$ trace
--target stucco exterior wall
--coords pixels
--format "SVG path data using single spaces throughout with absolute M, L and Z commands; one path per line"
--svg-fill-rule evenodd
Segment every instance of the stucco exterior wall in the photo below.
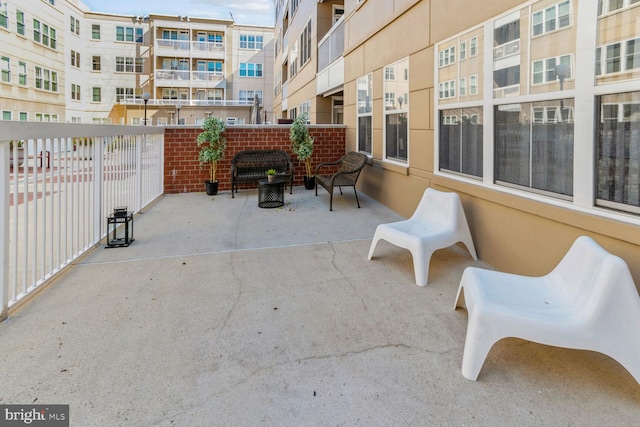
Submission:
M 476 26 L 525 2 L 514 0 L 483 2 L 465 0 L 393 2 L 371 0 L 357 4 L 355 0 L 346 0 L 345 5 L 346 22 L 345 41 L 345 117 L 347 150 L 357 150 L 356 111 L 357 93 L 355 80 L 369 73 L 373 73 L 373 122 L 372 165 L 364 170 L 359 182 L 361 190 L 405 217 L 411 215 L 425 189 L 429 187 L 460 193 L 464 205 L 479 256 L 482 260 L 500 270 L 521 274 L 536 275 L 546 274 L 557 264 L 576 238 L 581 235 L 589 235 L 606 249 L 622 258 L 627 262 L 636 283 L 640 285 L 640 229 L 637 216 L 631 214 L 613 219 L 593 209 L 588 211 L 569 204 L 565 208 L 561 202 L 546 203 L 543 197 L 524 197 L 516 191 L 498 190 L 467 183 L 434 172 L 434 138 L 437 124 L 434 119 L 434 92 L 437 88 L 434 75 L 435 44 L 462 31 L 469 31 Z M 407 165 L 394 163 L 384 159 L 383 94 L 383 67 L 409 56 L 410 72 L 409 152 Z

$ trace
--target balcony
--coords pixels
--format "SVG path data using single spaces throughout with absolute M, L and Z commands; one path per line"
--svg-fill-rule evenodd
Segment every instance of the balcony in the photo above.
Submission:
M 156 86 L 186 87 L 207 88 L 226 88 L 226 81 L 222 71 L 196 71 L 182 70 L 160 69 L 155 71 L 155 80 Z
M 341 89 L 344 84 L 344 61 L 342 56 L 344 49 L 344 18 L 342 16 L 318 44 L 318 72 L 316 76 L 316 95 L 326 95 Z
M 136 240 L 130 247 L 104 250 L 99 242 L 91 244 L 85 254 L 68 262 L 69 270 L 0 324 L 3 402 L 32 404 L 69 403 L 72 425 L 357 425 L 368 419 L 379 425 L 474 425 L 505 425 L 515 420 L 524 425 L 609 425 L 614 418 L 619 425 L 632 425 L 640 414 L 638 384 L 619 364 L 597 353 L 541 346 L 520 340 L 504 339 L 491 350 L 477 383 L 466 381 L 459 372 L 467 321 L 466 312 L 451 310 L 462 271 L 469 264 L 488 268 L 457 247 L 438 251 L 431 260 L 430 283 L 425 289 L 415 286 L 410 253 L 380 242 L 374 260 L 366 260 L 375 225 L 401 218 L 363 193 L 360 210 L 355 207 L 352 192 L 334 196 L 334 212 L 328 212 L 328 195 L 295 187 L 282 209 L 268 210 L 257 208 L 257 190 L 241 190 L 234 200 L 225 192 L 212 197 L 199 193 L 165 195 L 142 204 L 135 218 Z M 101 139 L 155 138 L 155 128 L 109 126 L 16 126 L 10 122 L 0 142 L 0 196 L 8 200 L 7 135 L 30 141 L 86 134 Z M 86 177 L 86 162 L 70 166 L 68 185 L 75 183 L 103 189 L 113 200 L 131 191 L 126 181 L 147 182 L 126 174 L 110 185 L 117 161 L 99 160 L 109 166 Z M 50 186 L 39 171 L 37 177 L 23 178 L 34 189 L 30 213 L 43 212 L 64 186 Z M 85 191 L 73 191 L 75 205 L 91 213 L 103 196 L 83 199 Z M 50 238 L 32 252 L 49 260 Z M 53 177 L 65 166 L 64 154 L 52 160 Z M 81 229 L 62 233 L 73 241 L 87 234 Z M 36 224 L 57 223 L 58 217 L 48 215 Z M 80 155 L 67 155 L 67 164 L 80 161 Z M 4 203 L 4 211 L 17 209 Z
M 155 44 L 155 55 L 158 57 L 166 56 L 173 57 L 177 56 L 225 60 L 225 48 L 223 42 L 211 42 L 165 39 L 158 39 Z

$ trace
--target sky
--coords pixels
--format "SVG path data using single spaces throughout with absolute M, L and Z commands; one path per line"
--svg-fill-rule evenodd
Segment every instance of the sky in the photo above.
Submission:
M 169 15 L 184 15 L 188 16 L 227 20 L 231 19 L 230 12 L 233 16 L 233 20 L 238 24 L 247 25 L 274 26 L 274 4 L 272 0 L 140 0 L 81 0 L 94 12 L 99 12 L 129 15 L 162 14 Z

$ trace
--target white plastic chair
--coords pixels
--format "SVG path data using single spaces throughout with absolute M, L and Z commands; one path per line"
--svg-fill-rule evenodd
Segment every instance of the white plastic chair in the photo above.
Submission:
M 379 225 L 376 229 L 367 259 L 371 260 L 378 241 L 382 239 L 400 247 L 407 249 L 412 253 L 416 283 L 419 286 L 425 286 L 428 281 L 428 272 L 431 256 L 436 250 L 448 247 L 458 242 L 464 243 L 474 260 L 478 259 L 463 208 L 458 195 L 452 192 L 441 192 L 431 188 L 427 188 L 415 212 L 409 219 L 401 221 Z
M 475 381 L 491 347 L 502 338 L 515 337 L 543 344 L 566 348 L 597 351 L 616 359 L 640 384 L 640 297 L 626 264 L 622 259 L 607 252 L 589 237 L 583 236 L 578 238 L 558 265 L 544 277 L 529 277 L 469 267 L 464 271 L 457 294 L 455 307 L 466 305 L 468 313 L 468 325 L 462 363 L 462 373 L 465 378 Z

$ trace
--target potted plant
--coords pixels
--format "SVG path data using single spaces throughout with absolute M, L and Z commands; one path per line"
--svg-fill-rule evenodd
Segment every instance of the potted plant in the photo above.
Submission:
M 275 179 L 277 172 L 275 169 L 271 168 L 266 171 L 268 182 L 273 182 Z
M 201 167 L 209 166 L 209 180 L 205 181 L 205 190 L 208 195 L 213 195 L 217 194 L 218 188 L 218 182 L 216 178 L 217 168 L 217 162 L 223 158 L 226 147 L 226 138 L 222 135 L 225 130 L 225 125 L 224 121 L 218 118 L 211 116 L 205 120 L 202 126 L 203 131 L 197 136 L 197 143 L 200 148 L 198 158 Z
M 307 124 L 308 119 L 306 114 L 303 114 L 295 118 L 290 129 L 290 140 L 292 144 L 292 151 L 297 157 L 299 161 L 305 163 L 306 174 L 304 177 L 305 189 L 313 189 L 315 185 L 315 180 L 311 168 L 311 157 L 313 153 L 314 139 L 310 136 Z

